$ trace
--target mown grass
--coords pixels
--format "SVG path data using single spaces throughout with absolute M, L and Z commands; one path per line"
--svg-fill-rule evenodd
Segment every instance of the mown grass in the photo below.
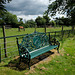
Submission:
M 56 56 L 51 60 L 53 61 L 51 61 L 46 64 L 47 63 L 40 64 L 38 68 L 35 69 L 35 72 L 34 72 L 28 75 L 42 75 L 40 74 L 47 75 L 75 75 L 75 36 L 70 38 L 69 38 L 65 40 L 61 49 L 60 50 L 60 56 Z M 45 71 L 44 69 L 42 70 L 38 69 L 42 67 L 45 67 Z M 46 71 L 46 69 L 47 69 L 47 70 Z
M 38 65 L 38 69 L 36 66 L 33 72 L 28 74 L 29 75 L 43 75 L 41 74 L 46 75 L 74 75 L 75 73 L 75 35 L 74 37 L 70 37 L 64 40 L 63 43 L 60 41 L 61 43 L 60 50 L 60 54 L 58 57 L 57 54 L 54 58 L 53 56 L 52 59 L 50 62 L 41 64 Z M 24 75 L 28 72 L 30 71 L 28 70 L 19 71 L 11 69 L 8 67 L 3 66 L 8 64 L 8 60 L 7 62 L 2 62 L 0 65 L 0 75 L 11 75 L 9 74 L 14 75 Z M 42 67 L 46 68 L 44 69 L 39 69 Z
M 19 33 L 18 28 L 12 28 L 10 29 L 5 29 L 6 35 L 7 36 L 19 35 L 23 34 L 27 34 L 28 33 L 29 34 L 34 32 L 35 30 L 35 28 L 25 28 L 25 31 L 21 30 Z M 56 28 L 53 27 L 51 28 L 47 28 L 47 32 L 56 31 L 61 31 L 61 27 L 54 27 Z M 36 31 L 39 32 L 44 32 L 45 31 L 44 28 L 36 28 Z M 0 37 L 3 37 L 2 27 L 1 29 L 0 27 Z M 71 30 L 71 27 L 64 27 L 64 30 Z
M 12 38 L 8 38 L 6 39 L 7 45 L 7 52 L 11 52 L 12 53 L 8 53 L 8 56 L 18 55 L 17 45 L 16 42 L 16 37 L 10 37 Z M 18 35 L 27 34 L 28 33 L 29 34 L 34 32 L 35 30 L 35 28 L 25 28 L 25 31 L 22 30 L 22 28 L 20 32 L 19 33 L 18 28 L 12 28 L 10 29 L 5 29 L 6 36 L 11 36 Z M 4 45 L 3 44 L 4 40 L 2 39 L 0 39 L 1 52 L 2 56 L 0 57 L 4 58 L 5 57 L 4 54 Z M 61 31 L 61 27 L 57 27 L 53 28 L 54 27 L 50 28 L 47 28 L 47 32 L 56 31 Z M 44 32 L 44 28 L 36 28 L 36 31 L 39 32 Z M 2 28 L 0 28 L 0 37 L 3 37 Z M 65 30 L 71 29 L 71 27 L 64 27 L 64 31 Z M 12 50 L 17 51 L 15 53 L 10 51 L 14 51 Z M 54 33 L 51 34 L 54 35 Z M 61 32 L 60 33 L 61 35 Z M 58 34 L 58 33 L 57 32 L 57 34 Z M 12 46 L 13 46 L 13 47 L 12 48 Z M 16 46 L 16 47 L 15 48 L 15 46 Z M 10 48 L 9 49 L 9 47 L 10 47 Z
M 41 74 L 46 75 L 74 75 L 75 73 L 75 53 L 74 55 L 75 51 L 75 35 L 74 37 L 70 37 L 66 39 L 65 37 L 63 40 L 63 44 L 61 40 L 60 43 L 61 41 L 60 52 L 60 56 L 56 56 L 53 58 L 52 59 L 50 62 L 41 64 L 38 65 L 39 68 L 35 68 L 33 73 L 29 73 L 29 75 L 36 75 L 34 74 L 39 75 L 43 75 Z M 4 62 L 3 60 L 1 64 L 0 62 L 0 75 L 25 75 L 25 73 L 29 72 L 29 70 L 25 70 L 21 71 L 10 69 L 11 68 L 4 65 L 8 65 L 8 64 L 10 60 L 8 60 Z M 14 29 L 9 30 L 11 29 L 6 29 L 6 35 L 9 36 L 15 35 L 24 34 L 24 30 L 23 32 L 21 29 L 21 32 L 18 32 L 18 30 L 14 28 Z M 25 32 L 26 33 L 30 33 L 34 32 L 35 29 L 34 28 L 30 29 L 32 28 L 28 28 Z M 43 33 L 44 29 L 42 28 L 37 28 L 37 31 L 41 32 L 42 31 Z M 55 29 L 52 29 L 52 32 L 53 31 L 57 31 L 61 30 L 61 28 L 57 29 L 59 28 Z M 38 69 L 42 67 L 44 67 L 48 70 L 39 70 L 41 69 Z M 16 38 L 10 38 L 12 39 L 8 39 L 11 41 L 12 41 Z M 47 29 L 47 31 L 51 30 L 50 28 L 49 30 Z M 15 43 L 12 43 L 12 45 L 15 46 L 13 44 Z M 11 44 L 11 43 L 9 44 L 10 46 Z M 16 53 L 15 51 L 14 55 Z M 15 44 L 16 46 L 16 41 Z M 12 49 L 11 47 L 10 50 Z

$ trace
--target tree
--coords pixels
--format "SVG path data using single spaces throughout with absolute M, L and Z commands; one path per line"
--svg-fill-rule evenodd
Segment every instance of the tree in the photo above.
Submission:
M 24 25 L 23 20 L 23 18 L 19 18 L 19 20 L 18 24 L 22 26 Z
M 59 26 L 63 25 L 70 26 L 71 24 L 71 19 L 62 17 L 60 18 L 61 17 L 57 18 L 57 16 L 55 19 L 56 25 L 60 25 Z
M 7 12 L 3 15 L 2 20 L 8 25 L 12 25 L 12 27 L 17 27 L 18 19 L 17 21 L 17 16 L 12 14 L 8 12 Z
M 51 22 L 50 20 L 50 25 L 54 26 L 55 27 L 56 26 L 56 22 L 52 20 Z
M 26 22 L 24 27 L 28 28 L 29 27 L 35 27 L 36 23 L 36 22 L 32 19 L 27 21 Z
M 49 25 L 50 19 L 48 16 L 49 15 L 45 15 L 44 13 L 43 17 L 46 21 L 46 25 Z
M 0 0 L 0 19 L 4 13 L 5 11 L 6 13 L 6 10 L 4 4 L 6 4 L 7 1 L 8 3 L 13 0 Z
M 20 22 L 24 19 L 23 18 L 19 18 Z
M 4 22 L 1 18 L 0 20 L 0 23 L 1 27 Z
M 75 15 L 74 12 L 75 14 L 75 0 L 55 0 L 55 1 L 51 3 L 48 7 L 48 11 L 47 9 L 46 13 L 51 15 L 52 16 L 56 14 L 57 12 L 60 13 L 64 14 L 66 12 L 68 18 L 71 18 L 72 28 L 73 31 L 74 29 L 75 20 L 74 22 Z M 52 0 L 50 0 L 50 1 L 51 1 Z
M 42 18 L 43 17 L 38 16 L 35 21 L 36 22 L 38 27 L 41 27 L 46 24 L 46 19 Z

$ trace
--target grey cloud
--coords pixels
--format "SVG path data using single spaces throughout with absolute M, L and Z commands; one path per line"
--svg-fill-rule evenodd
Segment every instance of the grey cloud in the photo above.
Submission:
M 15 13 L 17 15 L 18 13 L 17 12 L 22 12 L 18 14 L 23 14 L 23 15 L 39 15 L 39 14 L 43 14 L 44 11 L 46 10 L 48 5 L 40 2 L 40 0 L 39 1 L 38 0 L 12 0 L 12 2 L 8 4 L 8 3 L 6 4 L 6 8 L 8 11 L 11 11 L 12 13 L 15 12 Z M 46 0 L 43 0 L 43 1 L 46 1 Z M 48 1 L 48 0 L 47 1 Z

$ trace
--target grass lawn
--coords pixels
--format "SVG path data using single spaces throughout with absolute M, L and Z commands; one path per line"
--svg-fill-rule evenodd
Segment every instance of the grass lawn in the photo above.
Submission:
M 68 39 L 64 41 L 63 45 L 60 51 L 60 56 L 56 56 L 56 57 L 52 59 L 52 61 L 47 64 L 46 63 L 38 65 L 40 66 L 38 67 L 44 67 L 48 70 L 41 70 L 42 73 L 44 73 L 44 75 L 51 75 L 49 74 L 54 75 L 74 75 L 75 73 L 75 37 L 73 38 L 68 38 Z M 39 75 L 41 75 L 40 70 L 39 69 L 35 69 L 36 71 L 36 75 L 38 75 L 39 72 Z M 31 74 L 29 75 L 35 75 L 35 73 Z
M 0 75 L 26 75 L 24 74 L 33 75 L 43 75 L 41 74 L 46 75 L 75 75 L 75 36 L 71 37 L 70 37 L 63 40 L 63 44 L 60 40 L 61 44 L 60 49 L 60 54 L 58 55 L 53 56 L 55 57 L 51 57 L 52 60 L 47 63 L 38 64 L 37 67 L 34 68 L 34 70 L 31 70 L 34 72 L 29 72 L 29 70 L 26 70 L 20 71 L 13 69 L 15 70 L 11 69 L 9 68 L 11 67 L 8 67 L 4 66 L 8 64 L 8 60 L 7 62 L 4 62 L 0 63 Z M 43 67 L 43 69 L 39 69 L 42 68 Z
M 16 35 L 26 34 L 29 33 L 27 34 L 32 33 L 35 31 L 35 28 L 25 28 L 25 31 L 21 30 L 19 33 L 18 28 L 12 28 L 10 29 L 5 29 L 6 33 L 6 36 L 11 36 Z M 56 28 L 53 27 L 51 28 L 47 28 L 47 32 L 56 31 L 61 31 L 61 27 L 54 27 Z M 40 32 L 44 32 L 44 28 L 37 28 L 36 31 Z M 0 28 L 0 37 L 3 37 L 2 28 Z M 72 28 L 70 27 L 64 27 L 64 30 L 70 30 Z

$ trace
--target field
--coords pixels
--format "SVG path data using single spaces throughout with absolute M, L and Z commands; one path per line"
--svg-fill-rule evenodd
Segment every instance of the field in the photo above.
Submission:
M 74 75 L 75 73 L 75 35 L 73 35 L 67 38 L 64 37 L 63 42 L 60 40 L 61 45 L 60 48 L 60 54 L 57 53 L 55 49 L 54 52 L 55 53 L 51 55 L 46 58 L 50 58 L 47 62 L 37 63 L 37 65 L 35 64 L 31 66 L 35 66 L 29 71 L 28 69 L 21 70 L 20 72 L 17 68 L 16 70 L 16 65 L 15 67 L 11 67 L 7 66 L 10 62 L 14 63 L 13 64 L 17 62 L 16 60 L 15 62 L 13 58 L 12 61 L 11 60 L 3 61 L 0 63 L 0 75 L 43 75 L 41 74 L 46 75 Z M 10 36 L 23 34 L 30 33 L 34 32 L 36 30 L 33 28 L 26 28 L 26 31 L 22 31 L 21 29 L 21 32 L 18 32 L 18 29 L 16 28 L 12 29 L 6 29 L 6 36 Z M 57 27 L 59 28 L 47 28 L 47 32 L 52 31 L 60 31 L 61 29 L 61 27 Z M 44 29 L 42 28 L 37 28 L 37 31 L 42 32 L 44 32 Z M 65 30 L 71 29 L 71 27 L 64 27 L 64 31 Z M 2 37 L 2 30 L 0 27 L 0 37 Z M 12 39 L 8 39 L 6 40 L 11 40 L 11 41 L 15 39 L 16 38 L 10 38 Z M 16 46 L 16 41 L 14 45 L 14 43 L 12 43 L 13 47 L 15 44 Z M 2 43 L 2 42 L 0 39 L 0 43 Z M 9 43 L 8 45 L 10 45 Z
M 18 31 L 18 28 L 10 28 L 12 29 L 8 29 L 4 30 L 6 31 L 6 36 L 10 36 L 17 35 L 26 34 L 29 33 L 27 34 L 32 33 L 35 31 L 35 28 L 25 28 L 25 31 L 21 30 L 21 32 Z M 61 31 L 61 27 L 57 27 L 53 28 L 54 27 L 50 28 L 47 28 L 47 32 L 56 31 Z M 45 31 L 44 28 L 36 28 L 36 31 L 39 32 L 44 32 Z M 1 27 L 0 29 L 0 37 L 2 37 L 3 36 L 2 29 Z M 71 27 L 64 27 L 64 30 L 71 30 Z

